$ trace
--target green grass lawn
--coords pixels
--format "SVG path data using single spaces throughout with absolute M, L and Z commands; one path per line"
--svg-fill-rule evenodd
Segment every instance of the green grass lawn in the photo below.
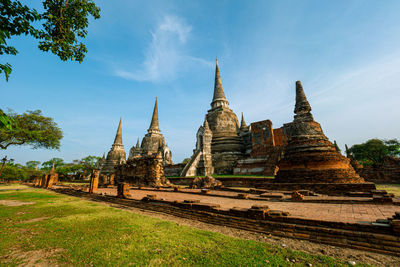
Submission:
M 376 184 L 376 188 L 379 190 L 385 190 L 389 193 L 393 193 L 396 197 L 400 197 L 400 184 Z
M 12 257 L 16 252 L 27 255 L 33 251 L 39 251 L 48 257 L 53 264 L 87 266 L 91 265 L 100 266 L 127 266 L 131 265 L 142 266 L 276 266 L 305 266 L 308 262 L 315 266 L 347 266 L 342 262 L 323 256 L 313 256 L 305 253 L 282 248 L 255 241 L 238 239 L 217 233 L 195 229 L 175 223 L 137 214 L 127 211 L 41 189 L 32 189 L 18 191 L 0 191 L 0 266 L 13 266 L 23 263 L 24 259 Z M 28 205 L 10 206 L 1 204 L 3 200 L 14 200 L 32 203 Z M 52 254 L 46 254 L 45 251 L 57 251 Z M 286 260 L 296 259 L 295 264 Z M 6 186 L 0 186 L 0 189 L 11 188 Z M 46 260 L 44 255 L 38 262 Z

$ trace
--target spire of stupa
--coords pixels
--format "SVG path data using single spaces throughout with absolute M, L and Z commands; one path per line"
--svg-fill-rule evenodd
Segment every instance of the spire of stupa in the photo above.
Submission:
M 157 96 L 156 98 L 153 113 L 151 122 L 150 126 L 148 130 L 149 134 L 151 132 L 158 132 L 160 131 L 159 126 L 158 113 L 158 109 Z
M 115 138 L 113 145 L 122 145 L 122 130 L 121 123 L 122 119 L 120 118 L 119 124 Z
M 226 99 L 223 88 L 221 79 L 220 74 L 218 63 L 218 59 L 216 59 L 216 66 L 215 77 L 214 92 L 213 99 L 211 104 L 212 108 L 224 105 L 225 106 L 227 106 L 229 104 L 227 100 Z
M 242 111 L 241 122 L 240 128 L 243 129 L 247 127 L 246 122 L 245 122 L 243 113 Z
M 140 143 L 139 138 L 137 139 L 136 148 L 140 148 Z
M 311 107 L 307 99 L 300 81 L 296 81 L 296 102 L 294 111 L 295 115 L 295 119 L 302 119 L 313 120 L 313 118 L 311 112 Z
M 208 130 L 209 132 L 210 128 L 207 120 L 207 116 L 206 115 L 204 121 L 203 126 L 206 131 Z

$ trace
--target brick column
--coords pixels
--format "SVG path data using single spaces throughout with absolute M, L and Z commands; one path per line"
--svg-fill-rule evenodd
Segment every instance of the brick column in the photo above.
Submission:
M 90 178 L 90 182 L 89 193 L 96 193 L 98 189 L 99 177 L 99 171 L 97 170 L 93 170 L 93 171 Z
M 130 196 L 129 191 L 129 184 L 127 183 L 122 183 L 118 184 L 118 192 L 117 196 L 121 198 L 126 198 Z

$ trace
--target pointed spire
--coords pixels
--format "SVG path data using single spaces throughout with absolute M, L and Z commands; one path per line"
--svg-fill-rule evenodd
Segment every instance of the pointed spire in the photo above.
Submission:
M 241 124 L 240 128 L 243 129 L 247 127 L 246 122 L 245 122 L 243 113 L 242 111 Z
M 156 99 L 153 112 L 152 118 L 150 126 L 148 130 L 149 134 L 151 132 L 158 132 L 160 131 L 159 127 L 158 114 L 158 109 L 157 96 Z
M 296 81 L 296 103 L 294 113 L 297 114 L 301 114 L 308 113 L 311 111 L 311 107 L 305 95 L 302 85 L 300 81 Z
M 203 126 L 206 131 L 208 130 L 209 132 L 210 128 L 207 120 L 207 116 L 206 115 L 204 121 Z
M 105 152 L 103 152 L 102 160 L 103 159 L 105 159 Z
M 119 124 L 115 138 L 114 143 L 114 145 L 122 145 L 122 129 L 121 124 L 122 118 L 120 118 Z
M 137 139 L 136 148 L 140 148 L 140 143 L 139 138 Z
M 223 105 L 223 104 L 227 106 L 229 104 L 227 100 L 226 99 L 223 88 L 221 79 L 220 74 L 218 63 L 218 59 L 216 59 L 216 66 L 215 77 L 214 92 L 213 99 L 211 104 L 212 108 L 217 107 Z M 215 105 L 217 101 L 218 104 L 219 102 L 219 105 Z

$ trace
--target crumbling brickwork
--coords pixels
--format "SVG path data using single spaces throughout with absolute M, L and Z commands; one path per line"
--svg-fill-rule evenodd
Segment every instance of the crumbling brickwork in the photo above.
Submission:
M 364 166 L 360 164 L 355 160 L 351 160 L 352 165 L 359 175 L 368 181 L 372 182 L 383 183 L 400 183 L 400 158 L 390 157 L 386 157 L 383 164 L 370 166 Z
M 90 177 L 90 180 L 89 193 L 96 193 L 98 189 L 99 177 L 99 171 L 94 169 Z
M 296 85 L 296 97 L 295 114 L 293 122 L 289 126 L 289 134 L 290 138 L 287 146 L 285 147 L 283 159 L 278 164 L 279 169 L 275 181 L 281 183 L 363 183 L 364 179 L 357 174 L 351 165 L 349 159 L 340 154 L 326 136 L 325 136 L 319 123 L 315 122 L 311 113 L 311 107 L 308 102 L 304 93 L 301 83 L 297 80 Z
M 251 140 L 252 148 L 249 156 L 238 161 L 238 163 L 234 169 L 234 174 L 241 175 L 255 175 L 274 176 L 278 170 L 277 165 L 283 154 L 283 150 L 289 138 L 282 128 L 277 129 L 273 129 L 271 120 L 262 121 L 251 123 L 250 129 L 251 133 Z
M 148 155 L 129 159 L 125 164 L 117 165 L 115 175 L 115 180 L 118 184 L 123 182 L 128 183 L 131 185 L 144 186 L 149 186 L 154 187 L 167 185 L 169 182 L 165 178 L 164 173 L 163 160 L 161 155 Z

